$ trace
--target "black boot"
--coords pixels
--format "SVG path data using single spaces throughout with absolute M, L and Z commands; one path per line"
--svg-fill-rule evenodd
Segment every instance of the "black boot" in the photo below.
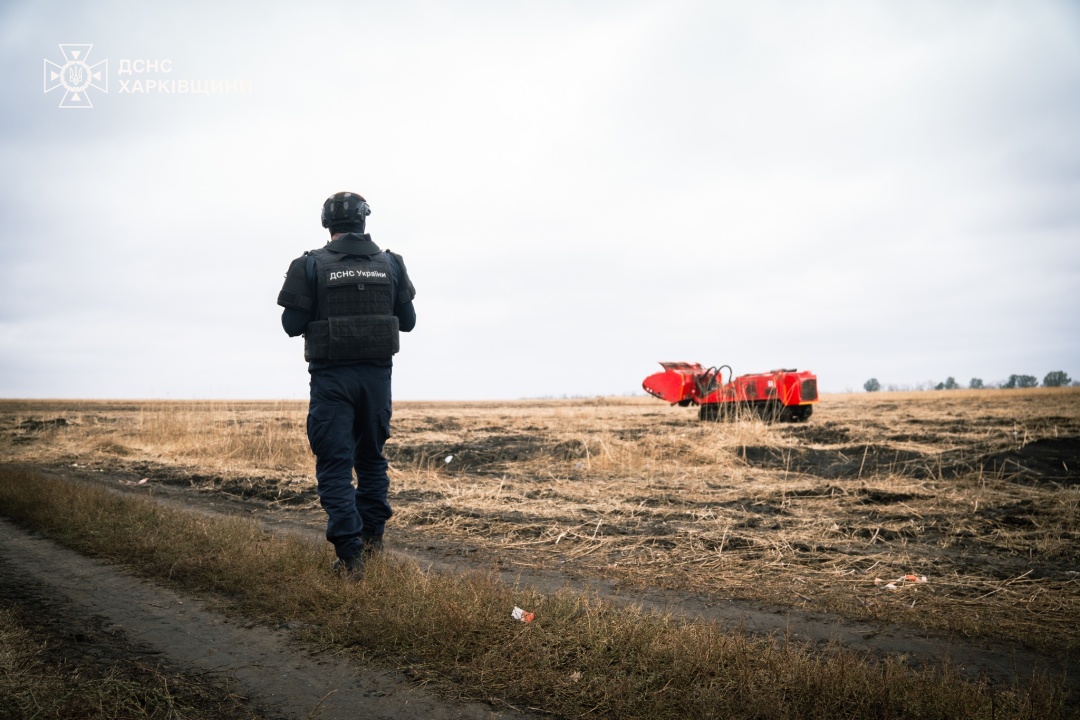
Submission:
M 363 548 L 362 553 L 365 558 L 369 558 L 374 555 L 382 552 L 383 548 L 383 541 L 381 535 L 362 535 L 362 544 Z

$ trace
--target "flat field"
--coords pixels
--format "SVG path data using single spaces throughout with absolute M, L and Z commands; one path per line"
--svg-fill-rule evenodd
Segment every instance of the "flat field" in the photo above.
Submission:
M 752 418 L 730 422 L 699 422 L 696 412 L 644 398 L 495 402 L 397 402 L 387 454 L 391 462 L 391 501 L 396 511 L 387 533 L 389 547 L 439 562 L 494 569 L 529 582 L 576 586 L 680 612 L 750 618 L 772 614 L 784 631 L 798 635 L 804 620 L 854 628 L 862 643 L 885 654 L 902 646 L 872 639 L 907 635 L 933 639 L 942 656 L 960 644 L 1013 648 L 1073 667 L 1080 661 L 1080 388 L 826 395 L 806 423 L 769 425 Z M 0 400 L 0 455 L 4 461 L 191 504 L 256 513 L 268 520 L 316 530 L 322 521 L 305 434 L 305 402 L 142 402 Z

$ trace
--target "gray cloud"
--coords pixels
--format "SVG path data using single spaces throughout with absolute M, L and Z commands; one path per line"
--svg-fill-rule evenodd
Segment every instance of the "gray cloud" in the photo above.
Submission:
M 364 192 L 375 208 L 369 226 L 377 241 L 404 254 L 417 284 L 420 322 L 397 359 L 397 396 L 417 399 L 619 393 L 635 390 L 657 360 L 693 360 L 751 371 L 794 365 L 815 369 L 825 390 L 857 388 L 872 374 L 888 384 L 1065 370 L 1080 376 L 1080 216 L 1080 93 L 1080 15 L 1071 3 L 724 3 L 549 5 L 468 3 L 368 7 L 346 3 L 265 10 L 197 3 L 172 8 L 105 3 L 60 13 L 61 6 L 26 2 L 4 6 L 0 56 L 12 71 L 0 78 L 0 234 L 0 394 L 11 396 L 303 397 L 305 382 L 300 343 L 281 334 L 274 299 L 290 258 L 325 241 L 316 214 L 324 196 L 346 187 Z M 42 93 L 42 60 L 58 58 L 61 42 L 94 42 L 94 56 L 110 58 L 110 91 L 89 110 L 60 110 L 59 95 Z M 206 96 L 120 93 L 120 59 L 170 59 L 170 79 L 250 82 L 251 93 Z

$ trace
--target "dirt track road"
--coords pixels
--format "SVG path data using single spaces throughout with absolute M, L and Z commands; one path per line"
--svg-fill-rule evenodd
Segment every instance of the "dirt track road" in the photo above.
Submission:
M 293 642 L 288 628 L 272 629 L 251 625 L 226 616 L 203 601 L 139 580 L 109 565 L 62 548 L 0 518 L 0 601 L 17 604 L 31 612 L 47 612 L 52 627 L 66 629 L 56 640 L 71 643 L 93 643 L 92 653 L 106 661 L 111 653 L 143 654 L 150 664 L 163 662 L 174 668 L 213 672 L 224 677 L 237 694 L 247 697 L 262 716 L 273 718 L 317 718 L 327 720 L 362 718 L 504 720 L 528 717 L 511 711 L 500 712 L 479 704 L 451 703 L 436 697 L 395 671 L 357 665 L 329 654 L 313 654 Z M 100 630 L 69 632 L 73 628 L 93 628 Z

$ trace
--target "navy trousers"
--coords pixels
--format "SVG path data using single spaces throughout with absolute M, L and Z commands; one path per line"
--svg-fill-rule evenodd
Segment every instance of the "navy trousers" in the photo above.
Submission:
M 387 497 L 389 483 L 383 447 L 390 434 L 391 405 L 391 367 L 353 364 L 311 370 L 309 411 L 307 419 L 307 430 L 310 447 L 316 458 L 317 490 L 321 505 L 328 515 L 326 538 L 332 543 L 339 558 L 351 559 L 361 555 L 363 538 L 382 536 L 386 521 L 393 515 Z M 356 475 L 355 487 L 353 480 L 354 468 Z

